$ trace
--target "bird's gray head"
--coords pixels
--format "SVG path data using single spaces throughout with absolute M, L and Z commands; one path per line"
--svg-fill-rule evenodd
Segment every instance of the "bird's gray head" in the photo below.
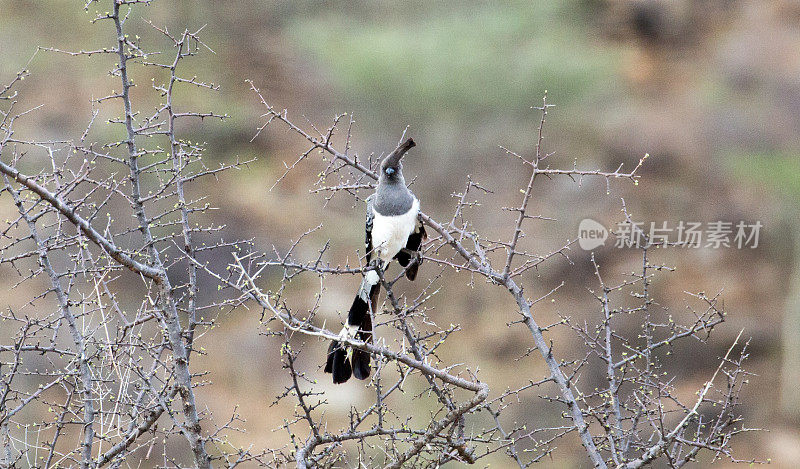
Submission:
M 381 169 L 379 182 L 394 183 L 403 181 L 401 160 L 408 150 L 416 145 L 413 139 L 409 138 L 395 149 L 393 152 L 384 159 L 381 165 Z

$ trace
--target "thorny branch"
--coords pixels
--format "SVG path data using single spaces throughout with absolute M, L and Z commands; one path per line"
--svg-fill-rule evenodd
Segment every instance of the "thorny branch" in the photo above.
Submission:
M 464 220 L 464 209 L 477 204 L 467 201 L 467 193 L 474 188 L 490 192 L 469 179 L 465 192 L 455 195 L 460 199 L 449 224 L 442 224 L 422 212 L 419 217 L 439 235 L 426 245 L 426 258 L 446 267 L 466 270 L 506 289 L 514 299 L 522 317 L 521 321 L 531 334 L 534 345 L 547 365 L 550 375 L 545 381 L 557 384 L 560 396 L 553 399 L 566 405 L 572 424 L 564 434 L 574 431 L 578 434 L 588 456 L 596 467 L 605 467 L 609 464 L 619 465 L 635 458 L 636 450 L 650 451 L 654 448 L 630 443 L 639 437 L 642 412 L 647 415 L 648 423 L 653 423 L 648 405 L 662 406 L 661 401 L 640 405 L 631 429 L 623 429 L 623 413 L 621 401 L 625 392 L 623 386 L 632 381 L 623 365 L 636 366 L 643 357 L 648 364 L 654 351 L 679 339 L 694 336 L 701 332 L 708 333 L 724 318 L 711 301 L 708 316 L 702 315 L 692 326 L 678 326 L 671 321 L 669 336 L 659 340 L 654 338 L 657 325 L 646 315 L 647 344 L 643 350 L 628 343 L 622 345 L 632 353 L 624 352 L 622 360 L 615 361 L 612 343 L 618 339 L 613 327 L 610 290 L 603 284 L 602 310 L 605 341 L 603 348 L 594 348 L 602 343 L 579 328 L 572 327 L 586 339 L 590 355 L 595 352 L 606 361 L 609 383 L 607 391 L 616 423 L 606 426 L 609 419 L 587 401 L 587 397 L 578 388 L 576 375 L 579 369 L 588 363 L 588 357 L 573 364 L 556 359 L 544 334 L 547 329 L 539 326 L 533 315 L 532 307 L 536 302 L 526 298 L 516 280 L 523 272 L 555 254 L 564 255 L 571 243 L 546 256 L 532 256 L 520 249 L 525 220 L 542 218 L 528 215 L 528 206 L 537 176 L 550 177 L 564 175 L 578 181 L 585 177 L 601 177 L 609 184 L 612 179 L 627 179 L 638 183 L 636 173 L 648 156 L 643 157 L 632 171 L 624 172 L 621 166 L 614 172 L 552 169 L 541 165 L 548 156 L 542 150 L 543 129 L 548 108 L 546 97 L 539 109 L 542 113 L 533 159 L 529 160 L 509 150 L 505 151 L 521 159 L 531 172 L 519 206 L 510 210 L 518 213 L 510 241 L 481 239 Z M 335 149 L 332 139 L 339 117 L 327 132 L 307 132 L 290 120 L 286 111 L 278 111 L 269 104 L 251 82 L 251 87 L 267 110 L 264 124 L 258 128 L 258 134 L 274 121 L 281 122 L 305 139 L 310 146 L 287 171 L 292 169 L 318 149 L 332 157 L 326 172 L 339 174 L 339 184 L 323 186 L 319 190 L 351 189 L 364 187 L 363 177 L 375 179 L 376 174 L 372 167 L 361 164 L 356 155 L 345 154 Z M 320 274 L 335 273 L 350 273 L 358 269 L 304 264 L 291 260 L 289 254 L 274 261 L 263 261 L 263 265 L 279 265 L 288 271 L 306 271 Z M 644 290 L 642 311 L 646 311 L 651 302 L 647 289 L 652 267 L 647 263 L 645 247 L 645 273 L 638 280 L 622 285 L 629 287 L 641 284 Z M 406 311 L 398 308 L 391 291 L 391 284 L 385 285 L 399 323 L 420 305 L 415 304 Z M 491 253 L 503 249 L 506 255 L 500 269 L 492 267 Z M 664 392 L 663 400 L 674 400 L 668 384 L 651 380 L 650 384 Z M 456 253 L 452 257 L 435 256 L 447 245 Z M 726 410 L 735 406 L 736 395 L 725 396 Z M 601 420 L 601 432 L 590 430 L 590 420 Z M 523 467 L 512 442 L 509 454 Z M 730 428 L 717 427 L 715 438 L 727 431 L 738 433 Z M 514 262 L 516 255 L 526 259 L 518 267 Z M 646 373 L 655 374 L 654 368 L 646 364 Z M 617 377 L 616 371 L 621 366 L 623 374 Z M 735 378 L 740 379 L 743 372 L 739 369 Z M 239 263 L 238 268 L 243 272 L 247 269 Z M 350 168 L 350 173 L 344 173 L 343 168 Z M 602 282 L 598 268 L 597 278 Z M 496 430 L 502 432 L 499 422 Z M 349 148 L 349 135 L 345 145 Z M 632 409 L 629 403 L 624 410 Z M 693 460 L 693 453 L 686 460 Z
M 595 467 L 642 467 L 660 459 L 678 468 L 704 454 L 739 462 L 731 453 L 730 439 L 748 430 L 737 411 L 740 391 L 750 375 L 742 369 L 748 347 L 737 338 L 693 403 L 683 404 L 676 391 L 676 381 L 661 368 L 678 341 L 707 341 L 724 316 L 718 296 L 693 295 L 701 307 L 689 324 L 678 323 L 649 296 L 653 275 L 672 269 L 649 262 L 649 241 L 642 249 L 642 271 L 611 287 L 592 257 L 599 290 L 590 290 L 598 302 L 595 325 L 565 317 L 555 324 L 541 325 L 533 309 L 561 288 L 563 282 L 536 300 L 523 293 L 524 273 L 556 257 L 567 258 L 573 241 L 542 255 L 524 237 L 533 222 L 553 219 L 530 213 L 537 179 L 567 177 L 581 185 L 585 177 L 603 179 L 609 192 L 613 180 L 637 182 L 646 154 L 631 171 L 552 168 L 543 144 L 548 104 L 545 96 L 535 140 L 527 156 L 502 148 L 527 173 L 521 200 L 510 207 L 506 237 L 493 239 L 481 233 L 472 217 L 486 194 L 516 197 L 469 179 L 446 223 L 420 213 L 432 236 L 423 247 L 427 275 L 416 297 L 395 290 L 403 275 L 379 271 L 387 315 L 374 311 L 378 342 L 344 341 L 375 356 L 374 372 L 365 386 L 375 396 L 366 405 L 354 399 L 345 417 L 328 400 L 334 391 L 317 382 L 308 366 L 308 351 L 338 339 L 336 320 L 329 328 L 322 296 L 328 276 L 358 276 L 373 268 L 329 260 L 338 257 L 329 240 L 312 259 L 298 259 L 299 246 L 310 241 L 311 229 L 282 251 L 263 252 L 252 242 L 220 239 L 226 227 L 197 223 L 211 218 L 211 206 L 195 180 L 249 167 L 247 161 L 207 167 L 202 158 L 205 147 L 178 134 L 182 119 L 226 119 L 227 114 L 175 110 L 175 90 L 183 86 L 217 92 L 215 84 L 182 76 L 182 63 L 212 49 L 200 39 L 201 29 L 176 34 L 145 19 L 145 23 L 173 52 L 146 51 L 138 35 L 129 33 L 132 10 L 150 0 L 111 0 L 107 13 L 96 12 L 93 22 L 115 34 L 104 48 L 72 52 L 49 46 L 41 52 L 87 57 L 110 54 L 118 60 L 110 74 L 118 84 L 93 102 L 89 124 L 77 140 L 44 141 L 15 136 L 14 124 L 37 109 L 16 110 L 19 86 L 30 71 L 24 69 L 0 89 L 0 173 L 4 174 L 0 197 L 10 197 L 17 213 L 0 232 L 0 265 L 19 276 L 16 286 L 31 285 L 40 273 L 47 274 L 47 287 L 23 306 L 0 311 L 4 330 L 15 331 L 0 346 L 0 466 L 40 466 L 120 467 L 124 462 L 163 456 L 162 466 L 233 467 L 245 463 L 268 467 L 403 466 L 435 467 L 453 460 L 470 464 L 502 453 L 522 469 L 550 457 L 562 439 L 578 440 Z M 260 310 L 264 342 L 277 340 L 288 383 L 274 403 L 296 399 L 295 413 L 283 415 L 277 428 L 289 435 L 285 446 L 271 448 L 237 447 L 227 434 L 241 431 L 238 411 L 217 423 L 194 393 L 206 373 L 190 370 L 190 358 L 205 352 L 198 344 L 217 322 L 219 311 L 246 311 Z M 492 388 L 474 364 L 445 362 L 440 356 L 461 326 L 440 327 L 431 316 L 431 300 L 463 272 L 507 293 L 517 306 L 506 314 L 509 326 L 524 325 L 531 342 L 518 361 L 536 352 L 548 369 L 545 377 L 531 377 L 520 364 L 521 386 L 503 391 Z M 378 161 L 353 152 L 353 115 L 339 114 L 328 129 L 296 125 L 285 112 L 274 109 L 250 81 L 264 114 L 254 140 L 273 123 L 283 124 L 308 146 L 275 183 L 318 153 L 323 165 L 309 193 L 322 194 L 326 203 L 342 193 L 359 202 L 374 186 Z M 513 404 L 538 397 L 563 412 L 555 425 L 513 422 Z M 160 103 L 148 116 L 132 97 L 131 67 L 153 70 L 152 90 Z M 99 106 L 114 106 L 122 115 L 107 122 L 124 130 L 122 141 L 95 142 Z M 565 326 L 583 340 L 584 350 L 577 358 L 558 357 L 552 331 Z M 293 307 L 291 283 L 316 276 L 320 289 L 309 310 Z M 641 335 L 627 338 L 618 331 L 627 317 L 640 321 Z M 586 369 L 603 369 L 604 383 L 596 387 L 582 375 Z M 192 462 L 172 453 L 176 440 L 185 444 Z M 137 293 L 138 305 L 120 299 L 122 291 Z M 218 285 L 217 292 L 205 293 L 203 281 Z M 626 294 L 637 302 L 632 306 L 618 297 Z

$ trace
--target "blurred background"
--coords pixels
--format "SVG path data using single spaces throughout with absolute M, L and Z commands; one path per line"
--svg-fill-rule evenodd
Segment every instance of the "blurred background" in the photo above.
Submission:
M 304 253 L 310 256 L 329 238 L 336 248 L 330 261 L 340 263 L 362 246 L 362 208 L 339 196 L 323 208 L 323 197 L 307 192 L 317 172 L 300 168 L 270 191 L 271 186 L 305 147 L 294 135 L 273 128 L 251 142 L 264 110 L 244 79 L 251 79 L 272 106 L 287 108 L 297 123 L 327 128 L 336 112 L 355 115 L 353 149 L 363 156 L 392 149 L 406 126 L 418 144 L 404 168 L 428 214 L 448 221 L 467 176 L 495 190 L 494 201 L 472 216 L 478 228 L 510 234 L 513 225 L 499 206 L 527 183 L 527 176 L 505 156 L 499 144 L 528 157 L 533 153 L 542 95 L 555 106 L 547 117 L 545 145 L 551 167 L 631 168 L 649 152 L 639 185 L 617 182 L 608 196 L 604 181 L 541 180 L 532 201 L 536 213 L 558 221 L 532 223 L 526 242 L 543 254 L 576 237 L 578 221 L 589 216 L 608 226 L 622 220 L 620 196 L 638 222 L 762 222 L 757 249 L 658 249 L 654 261 L 676 267 L 676 271 L 656 278 L 653 291 L 659 304 L 677 316 L 690 317 L 686 292 L 722 293 L 729 316 L 706 346 L 687 342 L 665 369 L 680 376 L 689 396 L 707 379 L 741 328 L 752 339 L 749 369 L 758 374 L 744 391 L 742 412 L 749 426 L 770 429 L 742 437 L 734 445 L 740 458 L 770 459 L 778 468 L 800 465 L 800 125 L 800 0 L 546 0 L 495 2 L 294 1 L 290 2 L 165 0 L 137 10 L 132 26 L 150 49 L 168 48 L 141 18 L 176 31 L 204 27 L 203 38 L 215 52 L 193 62 L 199 78 L 222 86 L 218 94 L 186 90 L 181 107 L 230 114 L 226 121 L 187 124 L 184 133 L 209 143 L 206 158 L 213 163 L 256 157 L 255 165 L 197 190 L 212 193 L 219 221 L 229 224 L 229 237 L 254 238 L 260 249 L 285 248 L 304 231 L 324 223 Z M 0 0 L 0 82 L 6 83 L 30 61 L 31 75 L 20 89 L 22 105 L 45 107 L 17 127 L 21 133 L 49 139 L 78 138 L 92 115 L 90 100 L 109 93 L 117 82 L 106 73 L 115 61 L 110 57 L 76 58 L 35 51 L 38 46 L 76 50 L 110 46 L 113 36 L 106 25 L 91 25 L 80 1 Z M 223 317 L 203 343 L 209 354 L 193 362 L 196 369 L 209 368 L 212 385 L 199 391 L 199 399 L 217 415 L 228 415 L 238 403 L 249 433 L 236 439 L 268 445 L 286 438 L 274 430 L 287 409 L 270 405 L 286 378 L 275 362 L 275 344 L 259 335 L 257 315 L 243 311 Z M 471 363 L 497 391 L 513 385 L 521 365 L 513 360 L 531 346 L 523 330 L 495 326 L 515 320 L 512 303 L 489 289 L 469 288 L 464 277 L 436 297 L 431 317 L 441 324 L 459 323 L 463 330 L 453 342 L 474 344 L 442 350 L 443 361 Z M 596 286 L 588 254 L 575 247 L 568 260 L 554 259 L 524 279 L 527 294 L 537 298 L 565 280 L 553 303 L 538 308 L 542 324 L 558 321 L 559 314 L 593 322 L 599 310 L 587 288 Z M 329 392 L 327 397 L 345 420 L 349 395 L 370 398 L 357 381 L 335 390 L 318 368 L 325 344 L 309 343 L 302 365 Z M 639 253 L 608 246 L 595 252 L 610 284 L 635 268 Z M 330 281 L 322 299 L 332 321 L 349 306 L 355 282 L 344 278 Z M 535 422 L 546 410 L 534 399 L 515 408 L 512 420 Z M 558 451 L 550 463 L 555 467 L 589 467 L 579 452 Z M 7 288 L 16 279 L 1 270 L 0 307 L 21 301 Z M 568 357 L 580 342 L 566 329 L 552 335 Z M 524 380 L 544 377 L 541 360 L 528 358 Z M 134 97 L 143 110 L 157 103 L 144 85 Z M 14 213 L 10 200 L 0 200 L 0 220 Z M 105 125 L 110 140 L 121 130 Z M 144 71 L 136 83 L 150 82 Z

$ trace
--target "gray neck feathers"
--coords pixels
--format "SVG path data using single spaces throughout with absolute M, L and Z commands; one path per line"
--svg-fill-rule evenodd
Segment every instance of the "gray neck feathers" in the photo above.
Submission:
M 386 216 L 395 216 L 405 214 L 412 208 L 414 198 L 412 194 L 406 186 L 402 174 L 398 171 L 393 177 L 389 178 L 381 174 L 375 196 L 374 209 L 380 214 Z

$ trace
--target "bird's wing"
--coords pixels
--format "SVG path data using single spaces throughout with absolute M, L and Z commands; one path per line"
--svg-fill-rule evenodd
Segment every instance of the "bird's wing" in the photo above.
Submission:
M 419 218 L 417 218 L 415 229 L 409 236 L 406 243 L 405 249 L 401 250 L 395 257 L 403 267 L 407 267 L 406 274 L 409 280 L 415 280 L 419 266 L 422 262 L 422 257 L 418 255 L 423 241 L 427 236 L 424 226 Z M 413 254 L 416 254 L 416 261 L 409 267 Z
M 365 234 L 366 262 L 368 266 L 371 262 L 373 250 L 372 239 L 372 233 L 374 218 L 373 202 L 374 198 L 374 193 L 366 199 L 367 205 L 366 215 Z

